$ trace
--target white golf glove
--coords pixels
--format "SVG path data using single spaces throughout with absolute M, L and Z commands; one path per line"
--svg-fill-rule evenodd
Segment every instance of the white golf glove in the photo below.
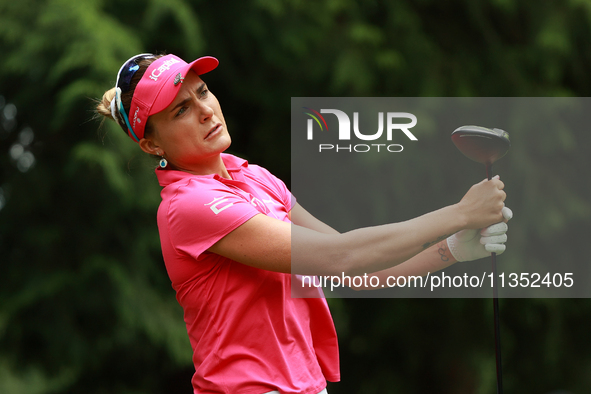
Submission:
M 473 229 L 467 230 L 463 230 L 447 238 L 448 245 L 451 253 L 458 262 L 470 261 L 490 256 L 491 253 L 502 254 L 506 248 L 504 244 L 507 240 L 506 234 L 508 227 L 506 223 L 501 222 L 480 230 Z M 503 217 L 508 220 L 512 218 L 512 211 L 505 206 L 502 211 Z

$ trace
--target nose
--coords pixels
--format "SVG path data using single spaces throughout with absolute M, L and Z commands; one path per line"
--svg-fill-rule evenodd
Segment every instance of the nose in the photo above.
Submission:
M 199 120 L 202 124 L 206 122 L 213 116 L 214 112 L 213 108 L 205 103 L 199 100 L 196 100 L 199 108 Z

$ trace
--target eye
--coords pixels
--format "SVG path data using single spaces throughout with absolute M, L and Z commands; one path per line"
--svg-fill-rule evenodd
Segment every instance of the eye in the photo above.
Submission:
M 185 112 L 186 112 L 186 111 L 188 107 L 186 106 L 184 106 L 180 108 L 175 115 L 175 117 L 177 117 L 181 115 Z
M 204 88 L 200 93 L 200 97 L 203 98 L 207 97 L 208 93 L 208 92 L 207 88 Z

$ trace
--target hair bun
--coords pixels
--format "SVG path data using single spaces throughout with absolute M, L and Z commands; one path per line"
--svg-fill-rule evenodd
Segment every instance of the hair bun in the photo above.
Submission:
M 116 118 L 112 110 L 112 103 L 115 99 L 116 93 L 116 88 L 112 88 L 104 93 L 102 100 L 98 103 L 96 107 L 96 111 L 98 114 L 108 118 L 110 118 L 116 121 Z

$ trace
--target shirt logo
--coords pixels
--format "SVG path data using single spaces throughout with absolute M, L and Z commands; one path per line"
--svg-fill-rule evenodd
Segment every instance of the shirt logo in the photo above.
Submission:
M 260 200 L 256 197 L 249 193 L 251 205 L 261 212 L 265 214 L 269 214 L 269 210 L 265 204 Z
M 210 206 L 210 209 L 217 215 L 224 210 L 235 204 L 232 203 L 227 203 L 226 205 L 220 206 L 223 204 L 227 201 L 228 201 L 228 198 L 221 197 L 217 197 L 211 202 L 203 205 L 206 206 Z
M 267 204 L 271 204 L 279 206 L 282 206 L 282 204 L 281 204 L 270 197 L 268 196 L 270 198 L 266 199 L 262 199 L 263 203 Z

